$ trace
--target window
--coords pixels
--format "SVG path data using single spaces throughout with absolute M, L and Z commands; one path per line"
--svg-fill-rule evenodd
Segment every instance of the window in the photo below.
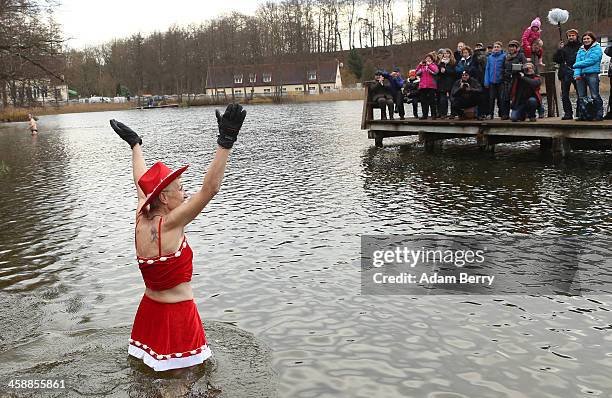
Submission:
M 316 87 L 314 86 L 309 86 L 308 89 L 310 91 L 316 91 Z
M 282 91 L 287 91 L 287 89 L 288 88 L 284 87 L 283 86 Z
M 316 71 L 312 70 L 314 71 L 308 71 L 308 80 L 316 80 L 317 78 L 317 76 Z
M 272 78 L 270 73 L 263 73 L 263 82 L 271 82 Z
M 264 89 L 264 93 L 270 93 L 271 90 L 269 89 Z
M 234 75 L 234 84 L 242 84 L 243 79 L 243 75 L 241 74 L 237 74 L 239 75 Z
M 236 92 L 234 93 L 239 94 L 243 92 L 241 91 L 243 90 L 239 89 L 234 91 Z
M 252 73 L 250 73 L 249 76 L 249 82 L 251 83 L 255 83 L 256 81 L 256 74 Z
M 302 87 L 297 87 L 296 86 L 295 91 L 302 91 Z

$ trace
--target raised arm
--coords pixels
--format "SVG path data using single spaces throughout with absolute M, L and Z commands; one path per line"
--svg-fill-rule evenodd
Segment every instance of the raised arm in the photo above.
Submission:
M 139 187 L 138 182 L 140 178 L 146 171 L 146 166 L 143 154 L 141 144 L 136 144 L 132 149 L 132 155 L 133 177 L 134 183 L 136 187 L 139 201 L 147 199 L 145 195 L 141 188 Z
M 146 172 L 146 167 L 141 147 L 142 143 L 142 138 L 130 128 L 124 124 L 113 119 L 110 122 L 112 128 L 119 136 L 131 146 L 132 150 L 132 163 L 134 184 L 136 186 L 139 204 L 147 198 L 138 185 L 138 181 L 142 175 Z
M 193 220 L 219 191 L 222 183 L 227 162 L 231 150 L 246 116 L 246 111 L 238 104 L 229 104 L 223 116 L 216 110 L 216 114 L 219 127 L 219 133 L 217 141 L 218 145 L 215 156 L 204 176 L 203 183 L 199 191 L 192 195 L 191 199 L 171 211 L 164 219 L 165 228 L 172 229 L 179 227 L 183 227 Z

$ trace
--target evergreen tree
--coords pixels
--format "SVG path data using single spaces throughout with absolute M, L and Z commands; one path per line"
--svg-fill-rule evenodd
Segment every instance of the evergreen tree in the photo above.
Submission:
M 350 50 L 347 60 L 348 67 L 351 71 L 356 77 L 357 79 L 361 79 L 363 71 L 363 60 L 355 48 Z

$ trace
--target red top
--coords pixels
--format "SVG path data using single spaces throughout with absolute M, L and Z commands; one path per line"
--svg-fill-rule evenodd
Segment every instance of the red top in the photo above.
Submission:
M 161 250 L 161 230 L 162 218 L 160 217 L 158 228 L 158 244 L 159 252 L 158 256 L 150 258 L 136 256 L 146 287 L 156 291 L 170 289 L 184 282 L 190 282 L 192 277 L 193 267 L 192 263 L 193 253 L 184 236 L 178 251 L 171 253 L 162 255 Z

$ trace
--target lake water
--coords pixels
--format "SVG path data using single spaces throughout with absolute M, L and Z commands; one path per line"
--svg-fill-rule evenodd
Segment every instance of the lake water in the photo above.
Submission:
M 426 234 L 564 236 L 597 236 L 599 254 L 610 264 L 612 223 L 612 152 L 575 152 L 562 163 L 555 163 L 533 143 L 499 145 L 494 157 L 479 151 L 473 142 L 452 143 L 430 155 L 411 138 L 387 139 L 381 150 L 360 129 L 361 101 L 251 106 L 230 161 L 221 192 L 186 230 L 194 254 L 193 290 L 214 352 L 218 353 L 217 367 L 204 374 L 191 374 L 187 389 L 212 396 L 353 397 L 548 397 L 607 396 L 612 395 L 612 296 L 602 294 L 579 297 L 556 295 L 361 295 L 360 240 L 363 234 Z M 68 390 L 49 392 L 58 396 L 157 396 L 180 390 L 173 380 L 161 379 L 127 358 L 127 338 L 144 286 L 134 257 L 133 224 L 136 199 L 131 175 L 129 147 L 109 128 L 108 119 L 119 119 L 142 135 L 147 165 L 161 159 L 172 168 L 191 163 L 182 180 L 187 190 L 197 190 L 216 146 L 214 107 L 74 114 L 40 117 L 38 137 L 31 137 L 25 123 L 0 125 L 0 326 L 0 393 L 16 393 L 5 385 L 14 378 L 65 379 Z M 605 277 L 612 275 L 611 269 L 600 270 Z

